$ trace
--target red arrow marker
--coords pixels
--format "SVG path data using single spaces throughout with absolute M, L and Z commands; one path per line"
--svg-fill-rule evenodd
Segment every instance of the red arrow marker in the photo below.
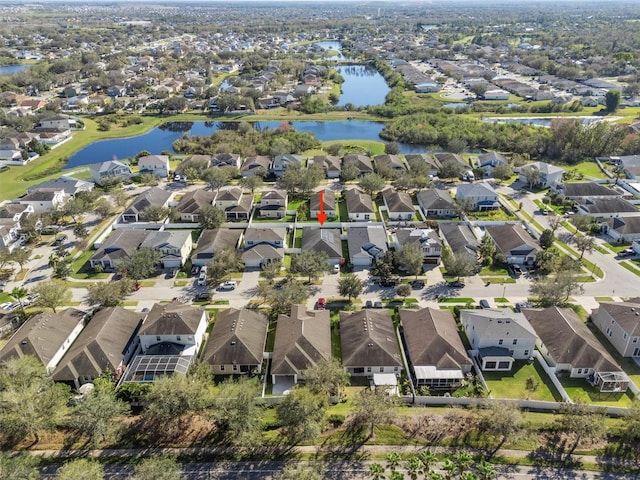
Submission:
M 322 191 L 319 191 L 319 197 L 320 209 L 318 213 L 317 212 L 316 217 L 321 226 L 323 225 L 326 220 L 328 215 L 324 212 L 324 190 L 320 190 Z

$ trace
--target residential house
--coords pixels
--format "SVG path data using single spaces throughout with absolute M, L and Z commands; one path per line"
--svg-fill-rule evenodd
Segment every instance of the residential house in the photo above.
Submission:
M 310 199 L 310 219 L 316 219 L 321 210 L 326 214 L 328 219 L 335 218 L 337 214 L 336 205 L 336 201 L 334 191 L 326 188 L 323 192 L 323 201 L 321 206 L 320 201 L 320 192 L 314 192 Z
M 292 387 L 296 385 L 300 379 L 304 380 L 304 371 L 331 357 L 331 337 L 330 314 L 329 310 L 307 311 L 304 305 L 292 305 L 290 315 L 281 314 L 278 316 L 271 368 L 272 382 L 275 386 L 281 384 Z
M 567 372 L 570 378 L 584 378 L 593 386 L 597 388 L 602 392 L 625 392 L 629 384 L 629 379 L 622 369 L 581 319 L 570 308 L 561 308 L 553 306 L 542 310 L 524 309 L 523 313 L 535 330 L 539 339 L 537 343 L 537 347 L 548 366 L 557 374 Z
M 384 203 L 386 207 L 388 216 L 391 221 L 413 220 L 415 213 L 415 208 L 409 194 L 405 192 L 400 192 L 391 187 L 387 187 L 381 192 Z
M 140 174 L 146 173 L 150 173 L 161 178 L 167 178 L 170 170 L 169 155 L 149 155 L 147 156 L 143 156 L 138 159 L 138 165 Z
M 595 218 L 601 219 L 622 216 L 628 217 L 640 215 L 640 210 L 632 203 L 620 197 L 612 197 L 608 198 L 587 198 L 577 203 L 577 207 L 578 213 L 588 215 Z
M 164 189 L 157 187 L 153 187 L 140 194 L 138 197 L 122 214 L 120 218 L 120 223 L 134 223 L 144 221 L 144 210 L 151 206 L 157 206 L 166 207 L 170 198 L 172 193 Z
M 129 165 L 123 163 L 117 160 L 113 160 L 90 165 L 89 169 L 91 173 L 91 178 L 97 185 L 104 185 L 105 182 L 114 180 L 115 179 L 128 179 L 132 175 L 132 171 Z
M 118 307 L 109 307 L 97 312 L 78 336 L 53 372 L 52 377 L 55 381 L 65 383 L 77 389 L 83 384 L 92 382 L 106 372 L 113 374 L 118 381 L 137 348 L 137 334 L 145 315 Z
M 343 165 L 346 165 L 348 163 L 353 163 L 359 171 L 359 177 L 374 172 L 373 166 L 370 157 L 362 154 L 346 154 L 343 159 Z
M 302 165 L 303 157 L 299 155 L 287 154 L 282 155 L 276 155 L 270 165 L 268 169 L 268 173 L 276 177 L 276 178 L 280 178 L 284 173 L 287 167 L 291 165 Z
M 45 312 L 34 315 L 28 318 L 0 350 L 0 366 L 7 360 L 21 358 L 27 355 L 33 356 L 46 367 L 48 372 L 52 372 L 69 349 L 84 327 L 87 313 L 74 308 L 69 308 L 63 311 L 55 313 L 51 312 Z
M 504 255 L 508 264 L 512 264 L 533 266 L 538 253 L 541 249 L 536 240 L 519 224 L 504 224 L 500 225 L 486 226 L 485 231 L 492 239 L 496 247 L 496 252 Z
M 127 368 L 119 383 L 148 383 L 153 382 L 158 378 L 175 374 L 186 375 L 202 344 L 209 321 L 209 316 L 204 309 L 174 301 L 167 304 L 155 303 L 148 313 L 138 333 L 139 348 L 138 353 Z
M 209 364 L 214 375 L 258 374 L 262 372 L 262 366 L 265 355 L 265 347 L 269 322 L 267 316 L 261 313 L 245 309 L 240 310 L 231 308 L 219 311 L 214 325 L 202 355 L 202 361 Z
M 340 229 L 310 228 L 303 228 L 302 245 L 301 250 L 304 252 L 309 251 L 322 252 L 326 253 L 329 261 L 333 265 L 339 265 L 343 262 L 342 249 L 341 233 Z
M 203 171 L 212 165 L 212 155 L 190 155 L 180 162 L 180 164 L 175 168 L 175 173 L 178 174 L 184 175 L 185 170 L 187 171 L 192 168 L 199 172 Z
M 610 237 L 613 242 L 622 243 L 631 242 L 640 240 L 640 216 L 621 216 L 617 217 L 612 217 L 601 219 L 602 232 Z
M 284 218 L 286 214 L 286 209 L 288 197 L 286 190 L 279 190 L 273 189 L 262 192 L 260 203 L 257 208 L 261 217 L 275 218 L 277 219 Z
M 308 162 L 308 167 L 311 167 L 313 165 L 317 165 L 321 167 L 324 171 L 325 175 L 328 179 L 339 178 L 341 171 L 341 162 L 340 158 L 336 156 L 326 155 L 319 155 L 311 158 Z
M 43 213 L 58 209 L 64 204 L 65 200 L 64 189 L 54 190 L 48 190 L 37 190 L 27 194 L 19 199 L 19 202 L 24 205 L 30 205 L 35 213 Z
M 635 298 L 627 301 L 619 302 L 600 302 L 598 308 L 593 310 L 591 320 L 606 337 L 616 350 L 624 357 L 633 357 L 634 359 L 640 357 L 640 299 Z
M 531 183 L 528 178 L 528 170 L 533 169 L 537 170 L 539 173 L 539 179 L 532 185 L 541 188 L 548 188 L 557 183 L 561 183 L 564 172 L 562 168 L 543 162 L 533 162 L 520 168 L 519 180 L 528 186 Z
M 640 180 L 640 155 L 627 155 L 629 156 L 612 157 L 608 158 L 609 162 L 619 166 L 623 170 L 624 174 L 627 179 L 636 180 Z M 602 158 L 599 160 L 606 160 L 606 158 Z
M 455 199 L 459 202 L 469 202 L 472 211 L 483 211 L 496 209 L 500 208 L 500 204 L 498 200 L 498 195 L 494 188 L 489 183 L 484 182 L 468 184 L 461 184 L 457 186 Z
M 426 218 L 450 218 L 458 216 L 458 208 L 448 190 L 433 188 L 429 188 L 431 189 L 419 191 L 416 196 L 423 213 Z
M 241 167 L 241 173 L 244 178 L 251 175 L 258 174 L 261 176 L 265 176 L 269 169 L 271 162 L 271 158 L 267 156 L 252 156 L 247 158 L 244 162 Z
M 575 183 L 559 183 L 555 185 L 555 189 L 563 198 L 583 203 L 587 199 L 602 198 L 604 199 L 618 197 L 622 196 L 620 192 L 595 182 L 577 182 Z
M 470 373 L 473 364 L 466 351 L 458 332 L 456 322 L 450 310 L 442 310 L 428 307 L 417 310 L 400 310 L 401 331 L 404 349 L 414 383 L 418 387 L 425 386 L 433 390 L 453 390 L 459 387 L 467 374 Z
M 398 155 L 384 154 L 382 155 L 378 155 L 373 158 L 373 161 L 377 172 L 381 174 L 388 172 L 392 172 L 401 173 L 406 171 L 406 167 L 404 163 Z
M 347 239 L 350 263 L 355 267 L 369 267 L 375 264 L 376 261 L 382 258 L 388 249 L 387 244 L 387 234 L 382 225 L 375 225 L 373 226 L 349 228 Z
M 67 115 L 63 114 L 58 114 L 51 117 L 40 120 L 38 127 L 40 129 L 55 129 L 59 130 L 64 131 L 71 129 L 75 127 L 76 123 L 75 119 Z
M 58 178 L 49 180 L 27 188 L 27 193 L 32 193 L 39 190 L 52 190 L 54 191 L 63 190 L 65 198 L 75 197 L 78 192 L 85 191 L 93 191 L 94 183 L 74 178 L 69 176 L 64 175 Z
M 246 229 L 244 241 L 244 252 L 241 256 L 246 268 L 257 268 L 276 261 L 282 262 L 284 258 L 284 248 L 286 248 L 286 228 L 277 228 L 273 229 L 263 228 L 250 228 Z
M 147 236 L 149 232 L 145 230 L 131 229 L 119 229 L 114 231 L 89 259 L 91 267 L 95 269 L 98 265 L 103 269 L 112 271 L 116 269 L 118 263 L 131 256 L 140 246 Z
M 431 264 L 439 264 L 442 253 L 442 243 L 436 231 L 430 228 L 398 228 L 393 235 L 395 240 L 393 245 L 396 251 L 400 249 L 405 245 L 411 243 L 417 243 L 423 255 L 424 262 Z
M 20 325 L 20 317 L 17 311 L 10 312 L 3 310 L 5 309 L 0 308 L 0 337 L 4 338 L 8 334 L 10 333 Z
M 160 262 L 162 267 L 168 269 L 170 268 L 175 269 L 182 267 L 188 259 L 192 249 L 192 243 L 191 232 L 187 230 L 167 230 L 163 231 L 147 231 L 148 234 L 141 244 L 139 248 L 149 248 L 161 254 Z
M 365 376 L 370 378 L 376 373 L 390 373 L 399 376 L 403 367 L 397 336 L 390 313 L 385 309 L 376 310 L 370 309 L 364 309 L 357 312 L 340 312 L 340 320 L 339 324 L 342 356 L 342 363 L 345 371 L 352 376 Z
M 126 87 L 125 87 L 121 85 L 115 85 L 108 87 L 105 92 L 107 96 L 114 98 L 127 96 L 126 95 Z
M 227 187 L 219 190 L 214 201 L 214 205 L 221 209 L 225 212 L 225 216 L 228 221 L 240 221 L 244 220 L 248 221 L 250 217 L 254 199 L 253 195 L 248 194 L 244 196 L 242 188 L 238 187 Z
M 448 162 L 453 161 L 459 164 L 468 170 L 470 167 L 469 163 L 466 161 L 458 154 L 447 152 L 440 153 L 436 153 L 432 155 L 441 166 L 443 162 Z
M 514 312 L 510 309 L 504 308 L 495 309 L 460 309 L 460 321 L 471 346 L 473 354 L 477 357 L 482 371 L 510 371 L 516 360 L 528 360 L 533 357 L 537 336 L 535 331 L 522 313 Z
M 375 212 L 371 196 L 362 192 L 358 188 L 353 188 L 348 190 L 344 191 L 343 196 L 345 200 L 348 216 L 351 221 L 368 221 L 375 220 Z
M 191 257 L 192 265 L 200 267 L 209 263 L 218 251 L 230 248 L 235 250 L 239 247 L 240 241 L 243 235 L 243 230 L 237 229 L 215 228 L 217 229 L 207 229 L 203 230 L 197 242 L 197 245 Z
M 428 154 L 406 154 L 405 159 L 410 167 L 413 162 L 421 162 L 427 164 L 428 174 L 432 176 L 432 177 L 436 177 L 441 166 L 440 161 L 433 156 Z
M 478 155 L 478 159 L 477 163 L 478 167 L 484 170 L 484 177 L 493 177 L 493 169 L 500 165 L 509 165 L 507 158 L 503 155 L 497 152 L 493 151 Z
M 25 205 L 18 203 L 5 203 L 0 209 L 0 247 L 7 248 L 10 252 L 19 245 L 18 240 L 22 239 L 21 228 L 21 222 L 25 219 L 32 213 L 34 213 L 34 209 L 32 205 Z
M 212 166 L 220 167 L 231 166 L 239 169 L 241 166 L 241 158 L 239 154 L 229 153 L 217 153 L 211 157 L 210 164 Z
M 199 213 L 202 208 L 206 206 L 211 206 L 215 198 L 215 192 L 198 189 L 189 191 L 182 197 L 175 210 L 180 214 L 180 219 L 185 222 L 199 222 Z

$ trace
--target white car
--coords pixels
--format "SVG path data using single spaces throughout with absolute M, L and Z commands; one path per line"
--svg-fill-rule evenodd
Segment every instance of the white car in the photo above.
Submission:
M 337 264 L 333 266 L 333 273 L 337 273 L 336 274 L 340 273 L 340 266 L 341 265 Z
M 232 280 L 228 281 L 227 281 L 220 284 L 219 287 L 220 290 L 233 290 L 236 288 L 237 284 L 237 282 Z

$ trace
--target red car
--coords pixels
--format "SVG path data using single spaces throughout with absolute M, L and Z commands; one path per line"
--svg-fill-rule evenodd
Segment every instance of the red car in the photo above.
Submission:
M 324 310 L 326 305 L 326 301 L 325 298 L 320 298 L 317 300 L 316 309 L 319 310 Z

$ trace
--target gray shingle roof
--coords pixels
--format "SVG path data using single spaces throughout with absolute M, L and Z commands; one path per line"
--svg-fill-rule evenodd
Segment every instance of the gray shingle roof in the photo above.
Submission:
M 151 309 L 146 318 L 140 330 L 140 335 L 194 335 L 198 329 L 202 316 L 206 312 L 201 308 L 176 302 L 172 302 L 168 304 L 156 303 Z
M 215 193 L 213 192 L 199 189 L 197 190 L 189 191 L 183 196 L 176 208 L 177 211 L 181 213 L 186 213 L 193 214 L 198 212 L 203 206 L 211 205 L 215 197 Z
M 373 226 L 349 228 L 347 237 L 348 247 L 350 257 L 366 251 L 373 257 L 383 254 L 388 250 L 386 229 L 379 225 L 371 225 Z
M 242 230 L 238 229 L 231 229 L 219 228 L 217 229 L 203 230 L 198 240 L 197 245 L 192 256 L 195 258 L 206 258 L 213 259 L 213 252 L 215 252 L 227 248 L 236 248 L 242 235 Z
M 354 313 L 340 312 L 340 329 L 343 363 L 344 367 L 389 366 L 395 366 L 402 367 L 400 352 L 392 320 L 390 314 L 387 310 L 374 310 L 366 309 Z
M 420 204 L 427 210 L 439 210 L 452 209 L 457 210 L 457 207 L 453 199 L 447 190 L 433 188 L 418 192 L 417 197 Z
M 505 256 L 509 256 L 515 254 L 520 254 L 525 251 L 537 251 L 541 249 L 533 237 L 519 224 L 505 224 L 503 225 L 487 226 L 485 230 L 493 240 L 496 245 L 496 249 Z
M 559 191 L 567 198 L 603 196 L 609 196 L 613 197 L 622 195 L 619 192 L 594 182 L 581 182 L 579 183 L 563 183 L 562 187 Z
M 353 188 L 344 192 L 344 196 L 348 213 L 374 213 L 373 203 L 370 195 L 366 194 L 355 188 Z
M 338 229 L 304 228 L 303 230 L 302 245 L 302 251 L 308 251 L 325 252 L 329 259 L 338 259 L 342 258 L 342 252 L 341 231 Z
M 324 210 L 336 210 L 336 204 L 335 195 L 333 191 L 325 188 L 324 193 Z M 310 211 L 320 210 L 320 197 L 319 192 L 315 192 L 310 199 Z
M 391 187 L 387 187 L 381 192 L 384 200 L 390 212 L 395 213 L 415 213 L 415 208 L 412 202 L 411 197 L 407 192 L 399 192 Z
M 637 212 L 638 210 L 633 204 L 621 198 L 616 197 L 612 198 L 591 198 L 579 203 L 580 208 L 591 214 L 604 214 Z
M 600 302 L 599 309 L 602 309 L 607 312 L 630 337 L 636 336 L 640 336 L 640 299 L 633 299 L 626 302 Z
M 463 222 L 444 222 L 439 223 L 440 233 L 446 241 L 454 254 L 465 253 L 473 255 L 475 257 L 479 248 L 480 243 L 469 226 Z

